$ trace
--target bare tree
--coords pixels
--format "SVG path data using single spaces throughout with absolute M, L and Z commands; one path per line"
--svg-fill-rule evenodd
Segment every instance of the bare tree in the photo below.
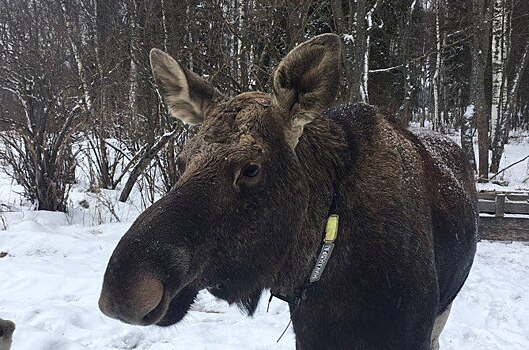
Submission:
M 154 47 L 167 51 L 186 67 L 205 77 L 228 97 L 249 90 L 270 91 L 270 72 L 290 48 L 311 36 L 328 32 L 340 34 L 343 40 L 344 83 L 341 100 L 377 104 L 384 112 L 399 113 L 402 123 L 431 121 L 433 128 L 442 132 L 461 123 L 462 144 L 470 160 L 474 161 L 473 136 L 477 127 L 479 150 L 479 175 L 484 179 L 488 173 L 488 153 L 492 145 L 491 171 L 497 168 L 511 127 L 529 128 L 529 49 L 526 44 L 529 9 L 522 0 L 410 0 L 398 1 L 370 0 L 321 2 L 310 0 L 228 0 L 224 1 L 186 0 L 179 1 L 157 0 L 70 0 L 36 1 L 0 0 L 0 157 L 12 176 L 23 185 L 27 196 L 41 208 L 65 210 L 68 190 L 76 167 L 88 174 L 89 188 L 119 189 L 124 201 L 134 188 L 146 191 L 145 202 L 153 200 L 157 193 L 167 191 L 178 181 L 179 169 L 175 160 L 184 142 L 197 130 L 177 124 L 169 117 L 151 76 L 147 52 Z
M 0 159 L 8 166 L 6 170 L 24 187 L 24 194 L 42 210 L 56 210 L 65 211 L 69 188 L 74 179 L 75 162 L 71 147 L 71 137 L 81 124 L 80 112 L 82 108 L 74 94 L 75 86 L 71 79 L 70 62 L 66 57 L 61 56 L 60 52 L 68 52 L 64 38 L 60 36 L 64 29 L 58 23 L 54 22 L 51 15 L 56 8 L 34 1 L 23 2 L 2 0 L 0 5 L 3 9 L 0 22 L 6 24 L 0 27 L 0 104 L 6 104 L 11 107 L 1 112 L 0 119 L 4 126 L 0 138 L 4 144 L 0 151 Z

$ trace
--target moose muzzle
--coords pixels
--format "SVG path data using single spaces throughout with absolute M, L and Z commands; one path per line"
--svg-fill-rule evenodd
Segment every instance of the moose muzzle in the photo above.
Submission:
M 159 279 L 151 275 L 144 275 L 136 278 L 132 283 L 133 288 L 129 288 L 125 290 L 118 288 L 111 283 L 104 283 L 99 301 L 99 306 L 102 312 L 109 317 L 117 319 L 127 323 L 138 325 L 149 325 L 155 323 L 162 317 L 167 305 L 164 305 L 164 287 Z

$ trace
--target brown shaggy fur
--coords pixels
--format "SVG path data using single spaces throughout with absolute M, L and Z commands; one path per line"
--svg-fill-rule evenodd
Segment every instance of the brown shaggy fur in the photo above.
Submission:
M 477 218 L 473 173 L 459 146 L 438 135 L 415 135 L 386 120 L 371 105 L 347 104 L 325 110 L 332 102 L 339 86 L 339 37 L 323 34 L 295 48 L 279 66 L 274 76 L 274 95 L 252 92 L 198 104 L 191 95 L 182 95 L 182 81 L 189 73 L 157 52 L 151 57 L 154 68 L 166 64 L 162 74 L 174 73 L 163 88 L 166 99 L 187 101 L 190 106 L 209 106 L 194 109 L 193 119 L 187 110 L 182 113 L 184 120 L 202 123 L 199 133 L 185 146 L 177 161 L 184 172 L 173 190 L 141 214 L 116 247 L 106 271 L 99 307 L 106 315 L 134 324 L 172 325 L 183 318 L 199 290 L 206 288 L 215 295 L 232 303 L 238 303 L 253 313 L 262 288 L 270 288 L 274 293 L 290 295 L 302 284 L 314 265 L 335 187 L 341 196 L 339 233 L 333 254 L 321 279 L 308 291 L 306 299 L 292 315 L 297 349 L 429 349 L 434 321 L 456 297 L 468 274 L 475 254 Z

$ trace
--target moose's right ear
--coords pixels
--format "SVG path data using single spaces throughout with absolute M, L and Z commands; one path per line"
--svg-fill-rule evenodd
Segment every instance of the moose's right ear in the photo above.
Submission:
M 207 110 L 216 102 L 224 98 L 220 92 L 206 81 L 191 71 L 183 67 L 170 56 L 166 53 L 157 49 L 152 49 L 150 53 L 150 60 L 152 71 L 159 88 L 172 116 L 177 118 L 188 124 L 201 124 Z
M 286 140 L 294 150 L 303 131 L 303 127 L 322 114 L 334 101 L 339 90 L 341 66 L 341 41 L 339 36 L 334 34 L 321 34 L 299 45 L 289 52 L 279 64 L 273 74 L 274 104 L 281 114 L 285 117 L 286 127 Z

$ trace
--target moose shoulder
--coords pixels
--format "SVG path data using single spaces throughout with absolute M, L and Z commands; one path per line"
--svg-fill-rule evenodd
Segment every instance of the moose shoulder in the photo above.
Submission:
M 467 277 L 475 254 L 477 233 L 476 196 L 472 170 L 459 147 L 443 137 L 429 134 L 415 135 L 380 116 L 373 107 L 362 104 L 348 104 L 329 109 L 338 91 L 340 72 L 340 38 L 330 33 L 315 37 L 292 50 L 279 65 L 273 75 L 273 93 L 246 92 L 230 99 L 159 50 L 151 51 L 151 64 L 161 92 L 172 114 L 188 123 L 201 124 L 199 132 L 185 146 L 178 159 L 182 175 L 174 188 L 139 217 L 118 244 L 107 266 L 99 304 L 104 314 L 132 324 L 165 326 L 174 324 L 183 318 L 199 290 L 206 289 L 218 297 L 240 305 L 252 313 L 261 290 L 269 287 L 275 295 L 296 295 L 315 266 L 330 208 L 339 215 L 339 226 L 333 252 L 319 281 L 311 285 L 299 307 L 290 303 L 297 349 L 437 349 L 439 336 L 453 301 Z

